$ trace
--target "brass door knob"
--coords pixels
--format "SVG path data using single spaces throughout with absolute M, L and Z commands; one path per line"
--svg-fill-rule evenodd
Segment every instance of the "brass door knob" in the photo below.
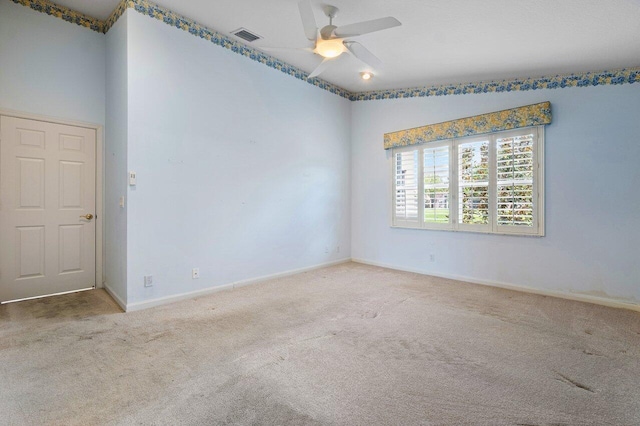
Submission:
M 87 214 L 85 215 L 81 215 L 78 217 L 84 218 L 88 220 L 94 219 L 92 218 L 95 217 L 91 214 Z

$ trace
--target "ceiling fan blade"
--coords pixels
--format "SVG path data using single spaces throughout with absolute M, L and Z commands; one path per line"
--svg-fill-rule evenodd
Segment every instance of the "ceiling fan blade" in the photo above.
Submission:
M 317 37 L 317 32 L 318 30 L 310 0 L 301 0 L 298 4 L 299 9 L 304 30 L 306 36 L 310 41 L 315 41 Z
M 345 47 L 357 58 L 374 69 L 380 69 L 383 65 L 382 61 L 378 58 L 361 44 L 357 42 L 353 41 L 344 42 Z
M 309 74 L 308 79 L 316 77 L 326 70 L 331 64 L 331 63 L 334 58 L 326 58 Z
M 391 17 L 386 17 L 373 20 L 357 23 L 341 26 L 335 29 L 334 32 L 335 36 L 341 38 L 357 36 L 399 26 L 402 24 L 395 18 Z
M 297 48 L 275 47 L 256 47 L 259 49 L 263 50 L 267 52 L 282 52 L 303 53 L 313 53 L 313 48 Z

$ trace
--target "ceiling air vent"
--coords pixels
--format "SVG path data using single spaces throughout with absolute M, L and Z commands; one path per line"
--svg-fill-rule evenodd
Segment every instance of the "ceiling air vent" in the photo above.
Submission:
M 248 42 L 252 42 L 256 40 L 261 39 L 262 37 L 244 28 L 240 28 L 236 30 L 231 32 L 234 35 Z

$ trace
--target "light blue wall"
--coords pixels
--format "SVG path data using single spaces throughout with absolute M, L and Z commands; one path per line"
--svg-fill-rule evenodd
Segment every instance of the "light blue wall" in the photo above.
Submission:
M 130 304 L 311 266 L 350 257 L 350 217 L 349 174 L 350 102 L 149 17 L 129 12 L 128 160 L 130 169 L 137 171 L 138 185 L 129 191 L 128 218 L 128 300 Z M 154 275 L 154 287 L 143 288 L 143 275 Z M 191 280 L 192 267 L 200 267 L 201 279 Z
M 104 35 L 30 9 L 10 1 L 0 1 L 0 108 L 104 125 L 105 119 L 105 39 Z
M 639 223 L 640 153 L 640 85 L 628 85 L 407 99 L 352 103 L 352 258 L 433 274 L 463 277 L 474 280 L 527 286 L 539 289 L 640 301 L 640 227 Z M 390 154 L 382 149 L 384 133 L 548 100 L 552 103 L 553 123 L 546 128 L 546 236 L 542 238 L 419 230 L 393 229 L 389 226 L 391 190 Z M 435 262 L 428 261 L 431 253 L 435 254 Z
M 126 196 L 127 188 L 127 160 L 128 96 L 127 27 L 129 10 L 115 24 L 106 35 L 106 124 L 105 171 L 105 264 L 104 270 L 105 286 L 125 305 L 127 301 L 127 278 L 126 273 L 127 255 L 126 198 L 124 208 L 120 208 L 120 196 Z

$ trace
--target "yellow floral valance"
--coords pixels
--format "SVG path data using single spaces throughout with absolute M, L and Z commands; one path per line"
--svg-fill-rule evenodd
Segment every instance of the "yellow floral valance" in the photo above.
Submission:
M 542 125 L 551 123 L 551 108 L 550 101 L 496 112 L 494 112 L 445 122 L 384 134 L 384 149 L 388 149 L 462 137 L 532 126 Z

